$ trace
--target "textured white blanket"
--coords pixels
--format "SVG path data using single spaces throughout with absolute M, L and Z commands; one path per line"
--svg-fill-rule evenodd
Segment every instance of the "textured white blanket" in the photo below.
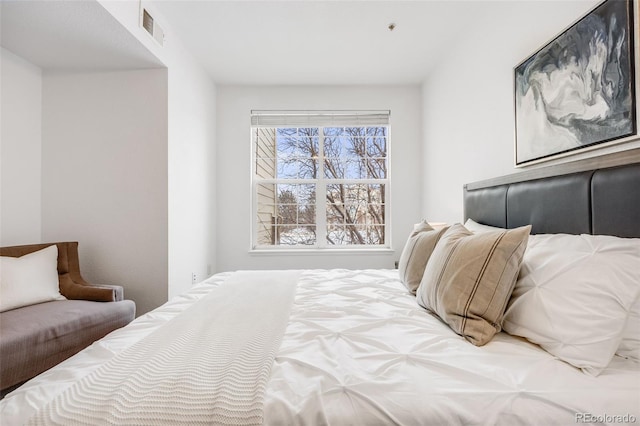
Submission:
M 30 420 L 30 424 L 135 425 L 221 424 L 238 425 L 262 424 L 264 393 L 274 359 L 286 327 L 298 279 L 298 272 L 278 271 L 237 272 L 212 292 L 183 313 L 72 386 L 35 414 Z

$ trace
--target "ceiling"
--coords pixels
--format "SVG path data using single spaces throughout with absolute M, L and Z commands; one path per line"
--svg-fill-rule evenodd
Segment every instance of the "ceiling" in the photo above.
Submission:
M 217 84 L 265 85 L 420 84 L 432 68 L 461 36 L 468 36 L 474 25 L 480 25 L 487 2 L 480 0 L 276 0 L 142 0 L 165 31 L 168 42 L 175 37 L 196 57 Z M 1 45 L 46 70 L 88 70 L 130 69 L 161 67 L 162 63 L 95 0 L 1 0 Z M 388 27 L 392 22 L 396 26 L 391 32 Z
M 171 37 L 174 33 L 202 64 L 218 84 L 280 85 L 301 84 L 325 85 L 342 84 L 420 84 L 438 60 L 465 30 L 482 13 L 482 2 L 453 0 L 417 0 L 411 1 L 389 0 L 291 0 L 287 1 L 201 0 L 156 0 L 150 4 L 158 14 L 156 20 L 166 27 L 166 36 Z M 389 31 L 388 25 L 395 23 L 395 30 Z
M 41 68 L 49 70 L 106 70 L 162 67 L 161 62 L 152 54 L 128 31 L 118 22 L 96 1 L 70 1 L 0 0 L 1 15 L 0 40 L 2 46 Z

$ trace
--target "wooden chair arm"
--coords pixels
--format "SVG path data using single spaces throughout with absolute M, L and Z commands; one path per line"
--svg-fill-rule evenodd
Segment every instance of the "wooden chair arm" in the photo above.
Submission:
M 83 300 L 106 302 L 118 301 L 123 299 L 123 289 L 119 286 L 102 286 L 87 284 L 81 284 L 74 282 L 68 274 L 59 275 L 59 282 L 62 295 L 68 299 Z

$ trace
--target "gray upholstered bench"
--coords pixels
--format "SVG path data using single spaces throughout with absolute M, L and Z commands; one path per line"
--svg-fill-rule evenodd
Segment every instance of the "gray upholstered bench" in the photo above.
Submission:
M 127 324 L 133 320 L 135 315 L 135 305 L 133 301 L 123 299 L 123 289 L 119 286 L 96 286 L 88 283 L 80 276 L 78 257 L 77 242 L 54 243 L 0 248 L 0 256 L 19 257 L 56 244 L 58 248 L 58 277 L 60 293 L 69 300 L 58 300 L 35 304 L 5 311 L 0 313 L 0 386 L 3 394 L 14 387 L 48 369 L 83 349 L 110 332 Z

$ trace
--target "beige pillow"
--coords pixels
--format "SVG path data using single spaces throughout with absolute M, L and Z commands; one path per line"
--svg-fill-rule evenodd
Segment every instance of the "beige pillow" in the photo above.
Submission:
M 446 227 L 439 230 L 434 230 L 424 219 L 421 223 L 416 224 L 406 243 L 400 258 L 398 265 L 400 279 L 410 292 L 415 295 L 423 275 L 427 262 L 437 243 L 446 230 Z
M 514 287 L 526 247 L 531 227 L 527 226 L 510 230 L 496 231 L 474 234 L 459 224 L 455 224 L 441 237 L 427 265 L 417 293 L 417 300 L 420 305 L 436 314 L 456 332 L 475 345 L 481 346 L 490 341 L 494 334 L 501 330 L 501 323 L 506 306 Z

